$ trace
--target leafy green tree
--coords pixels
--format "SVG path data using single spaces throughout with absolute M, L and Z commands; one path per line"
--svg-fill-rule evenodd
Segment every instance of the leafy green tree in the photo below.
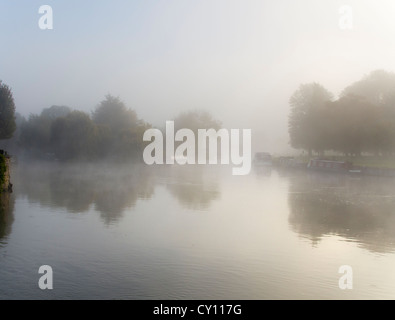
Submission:
M 128 109 L 124 103 L 117 97 L 111 95 L 107 95 L 104 100 L 100 103 L 93 113 L 92 117 L 94 122 L 98 125 L 107 126 L 112 132 L 117 133 L 135 126 L 138 124 L 138 119 L 135 111 Z
M 93 156 L 95 152 L 95 147 L 96 129 L 94 124 L 87 113 L 79 111 L 73 111 L 64 117 L 58 118 L 51 124 L 51 144 L 56 155 L 59 159 L 66 160 L 74 159 L 89 158 Z
M 199 153 L 204 149 L 208 158 L 209 156 L 209 145 L 207 142 L 205 143 L 198 138 L 198 129 L 212 129 L 217 130 L 221 129 L 221 122 L 215 119 L 212 114 L 207 111 L 197 110 L 180 113 L 174 120 L 175 132 L 181 129 L 189 129 L 193 131 L 195 138 L 195 146 L 196 150 L 195 156 L 198 157 Z M 222 153 L 221 145 L 218 141 L 217 148 L 217 154 L 218 156 Z M 175 148 L 176 148 L 183 142 L 175 142 Z
M 352 84 L 344 89 L 339 97 L 351 96 L 350 95 L 358 96 L 364 98 L 369 102 L 377 106 L 392 106 L 393 109 L 395 109 L 395 73 L 389 72 L 382 70 L 375 70 L 364 77 L 360 80 Z
M 23 121 L 20 128 L 19 141 L 20 145 L 29 151 L 34 154 L 52 153 L 53 151 L 51 141 L 51 129 L 52 125 L 55 120 L 66 116 L 72 112 L 71 108 L 64 106 L 50 106 L 52 107 L 43 109 L 40 115 L 30 115 L 27 121 Z
M 0 149 L 2 149 L 7 150 L 10 154 L 15 155 L 19 154 L 22 151 L 19 145 L 20 136 L 21 130 L 21 128 L 26 121 L 26 120 L 22 115 L 17 112 L 16 111 L 15 116 L 16 129 L 11 139 L 5 140 L 1 140 L 0 143 Z
M 353 96 L 345 96 L 336 101 L 328 103 L 326 111 L 323 115 L 328 122 L 332 124 L 328 133 L 327 148 L 350 155 L 359 155 L 363 152 L 377 152 L 383 147 L 382 134 L 381 114 L 376 106 L 359 97 Z
M 199 129 L 213 129 L 217 130 L 221 128 L 221 122 L 217 121 L 209 112 L 205 111 L 189 111 L 187 112 L 183 112 L 178 115 L 174 120 L 175 130 L 180 130 L 178 129 L 186 128 L 190 129 L 194 132 L 196 137 Z
M 7 139 L 11 138 L 16 128 L 15 117 L 15 105 L 13 95 L 11 89 L 5 84 L 0 81 L 0 140 Z
M 144 132 L 150 125 L 139 119 L 135 111 L 128 108 L 126 106 L 119 98 L 108 94 L 103 101 L 98 106 L 92 114 L 92 118 L 98 129 L 98 134 L 100 138 L 98 140 L 98 148 L 103 156 L 121 157 L 121 158 L 137 156 L 143 148 L 143 136 Z
M 21 124 L 21 131 L 20 135 L 19 140 L 20 145 L 29 152 L 33 154 L 45 153 L 50 152 L 50 132 L 52 121 L 48 118 L 42 117 L 38 115 L 31 114 L 26 122 Z
M 320 152 L 322 152 L 326 149 L 325 142 L 325 131 L 322 129 L 327 126 L 322 115 L 325 104 L 333 99 L 333 95 L 318 83 L 302 84 L 296 92 L 292 95 L 289 101 L 291 108 L 288 123 L 291 147 L 307 150 L 311 156 L 313 150 Z
M 43 109 L 40 116 L 48 119 L 55 120 L 58 118 L 64 117 L 68 115 L 68 114 L 72 112 L 72 110 L 70 107 L 66 106 L 60 106 L 54 105 L 49 108 L 47 108 Z
M 360 80 L 345 88 L 341 94 L 341 97 L 353 96 L 358 97 L 375 106 L 375 110 L 380 117 L 376 121 L 377 123 L 371 137 L 369 139 L 371 146 L 370 150 L 376 154 L 389 154 L 395 152 L 395 73 L 382 70 L 375 70 L 364 77 Z

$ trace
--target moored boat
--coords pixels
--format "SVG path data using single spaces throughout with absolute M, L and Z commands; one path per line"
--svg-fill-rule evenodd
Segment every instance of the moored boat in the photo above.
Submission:
M 311 159 L 306 167 L 311 170 L 325 171 L 334 172 L 352 172 L 353 170 L 352 165 L 350 162 L 346 161 L 338 161 L 319 159 Z

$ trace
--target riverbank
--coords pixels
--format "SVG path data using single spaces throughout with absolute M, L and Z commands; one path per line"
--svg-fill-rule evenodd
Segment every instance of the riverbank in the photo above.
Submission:
M 2 150 L 0 150 L 0 193 L 7 192 L 12 192 L 12 184 L 10 178 L 10 162 L 11 162 L 10 158 L 6 152 Z
M 277 157 L 273 159 L 273 165 L 277 167 L 307 170 L 316 170 L 337 173 L 348 173 L 378 176 L 395 177 L 395 158 L 391 157 L 385 157 L 363 156 L 356 157 L 334 156 L 329 156 L 320 158 L 316 157 L 300 156 L 298 157 Z M 312 168 L 308 166 L 311 159 L 317 159 L 328 162 L 342 162 L 347 165 L 338 169 L 335 169 L 330 166 L 329 167 L 323 166 L 319 166 Z

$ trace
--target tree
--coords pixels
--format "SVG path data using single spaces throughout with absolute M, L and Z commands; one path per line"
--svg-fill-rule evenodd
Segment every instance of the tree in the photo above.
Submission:
M 325 132 L 323 129 L 326 125 L 322 116 L 323 109 L 328 101 L 332 101 L 333 95 L 318 83 L 302 84 L 297 91 L 292 95 L 289 101 L 291 108 L 288 124 L 291 146 L 298 149 L 306 149 L 311 156 L 313 150 L 320 152 L 322 152 L 326 149 L 324 135 L 325 137 Z
M 213 118 L 213 116 L 208 111 L 194 110 L 196 111 L 181 112 L 174 120 L 174 124 L 175 132 L 181 129 L 190 129 L 194 133 L 195 139 L 195 148 L 197 148 L 195 153 L 196 159 L 202 150 L 206 150 L 205 151 L 208 158 L 210 153 L 209 148 L 209 142 L 198 139 L 198 130 L 201 129 L 207 129 L 205 130 L 213 129 L 217 131 L 221 128 L 221 122 Z M 221 147 L 221 143 L 219 143 L 219 139 L 214 133 L 210 133 L 208 139 L 213 138 L 217 140 L 217 157 L 221 154 L 222 150 Z M 176 148 L 183 142 L 175 142 L 175 148 Z
M 376 154 L 388 154 L 394 152 L 395 148 L 395 73 L 382 70 L 375 70 L 362 78 L 362 79 L 345 88 L 341 94 L 341 98 L 350 97 L 358 98 L 370 104 L 374 110 L 372 114 L 373 118 L 369 118 L 368 124 L 372 124 L 373 119 L 376 123 L 371 132 L 371 136 L 366 138 L 368 138 L 371 146 L 369 151 L 373 152 Z
M 175 128 L 176 131 L 183 128 L 187 128 L 192 130 L 197 137 L 198 129 L 213 129 L 217 130 L 221 128 L 221 123 L 213 118 L 213 117 L 209 112 L 205 111 L 191 111 L 187 112 L 183 112 L 178 115 L 174 120 Z
M 92 117 L 94 122 L 99 125 L 107 126 L 113 132 L 119 132 L 125 129 L 136 126 L 138 122 L 137 116 L 135 111 L 128 109 L 122 101 L 117 97 L 111 95 L 107 95 L 104 100 L 100 103 L 93 113 Z
M 57 157 L 63 160 L 87 158 L 91 157 L 95 151 L 95 146 L 96 128 L 88 114 L 80 111 L 73 111 L 66 116 L 58 118 L 51 124 L 51 144 Z
M 43 117 L 39 115 L 31 114 L 26 122 L 21 124 L 21 130 L 19 138 L 19 142 L 21 146 L 30 152 L 40 154 L 50 152 L 50 142 L 51 126 L 52 122 L 49 118 Z
M 10 88 L 5 84 L 0 81 L 0 140 L 7 139 L 11 138 L 16 128 L 15 117 L 15 105 L 13 95 Z
M 150 125 L 141 120 L 139 120 L 135 111 L 128 108 L 126 106 L 119 98 L 111 95 L 107 95 L 104 100 L 100 103 L 92 114 L 92 118 L 98 129 L 99 140 L 98 143 L 98 147 L 101 151 L 102 156 L 109 155 L 124 158 L 137 156 L 143 148 L 143 136 L 144 132 Z
M 39 116 L 34 114 L 30 115 L 28 121 L 22 122 L 20 130 L 19 141 L 20 145 L 25 148 L 31 152 L 41 154 L 49 153 L 53 153 L 51 142 L 51 129 L 53 122 L 60 118 L 64 118 L 65 117 L 72 112 L 71 108 L 64 106 L 50 106 L 52 107 L 43 109 Z
M 323 115 L 326 120 L 330 124 L 330 128 L 327 132 L 327 148 L 347 154 L 352 155 L 359 155 L 363 152 L 372 152 L 377 153 L 386 147 L 387 142 L 385 138 L 386 133 L 386 129 L 382 122 L 382 109 L 357 96 L 345 96 L 336 101 L 327 103 L 326 111 Z
M 15 116 L 16 130 L 15 130 L 13 135 L 11 139 L 5 140 L 0 141 L 0 149 L 2 149 L 6 150 L 11 154 L 15 155 L 19 154 L 22 150 L 21 151 L 19 143 L 20 141 L 21 129 L 24 124 L 26 120 L 22 115 L 17 112 L 16 111 Z
M 72 110 L 70 107 L 66 106 L 60 106 L 54 105 L 49 108 L 47 108 L 43 109 L 41 113 L 41 117 L 47 118 L 52 120 L 56 120 L 57 118 L 66 117 L 68 114 L 72 112 Z
M 341 93 L 340 97 L 343 97 L 352 95 L 361 97 L 365 98 L 369 102 L 377 106 L 382 106 L 386 107 L 390 106 L 394 109 L 395 105 L 395 73 L 389 72 L 382 70 L 375 70 L 358 81 L 347 87 Z

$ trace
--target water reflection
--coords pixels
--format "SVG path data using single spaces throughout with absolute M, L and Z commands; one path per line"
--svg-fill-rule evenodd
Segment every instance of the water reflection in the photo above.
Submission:
M 218 181 L 211 171 L 207 172 L 201 167 L 196 166 L 194 167 L 188 167 L 173 167 L 169 174 L 171 175 L 167 180 L 167 188 L 174 197 L 178 199 L 179 203 L 185 208 L 195 210 L 206 210 L 209 208 L 213 201 L 218 199 L 220 195 Z
M 314 173 L 299 173 L 290 176 L 290 181 L 288 198 L 290 209 L 289 222 L 293 230 L 309 240 L 316 246 L 324 235 L 337 235 L 343 237 L 348 241 L 355 241 L 360 246 L 374 252 L 391 252 L 395 250 L 395 180 L 390 178 L 368 177 L 355 177 L 343 175 Z
M 272 167 L 270 166 L 254 166 L 253 169 L 253 171 L 256 176 L 265 177 L 270 177 L 272 173 Z
M 17 196 L 26 196 L 30 202 L 53 208 L 63 208 L 72 213 L 81 213 L 86 212 L 92 207 L 99 212 L 104 224 L 111 224 L 117 222 L 122 217 L 125 210 L 134 207 L 139 199 L 147 200 L 153 197 L 156 185 L 162 181 L 169 193 L 177 199 L 182 206 L 195 210 L 206 210 L 220 194 L 218 183 L 214 175 L 201 167 L 184 167 L 180 166 L 168 167 L 152 167 L 144 165 L 123 165 L 119 164 L 115 167 L 107 164 L 97 164 L 93 165 L 85 164 L 31 163 L 21 163 L 14 170 L 13 177 L 15 189 Z
M 9 193 L 0 193 L 0 246 L 4 243 L 5 243 L 7 238 L 11 232 L 11 227 L 13 223 L 14 219 L 14 213 L 13 215 L 14 207 L 14 197 Z
M 148 199 L 153 196 L 155 183 L 153 177 L 145 166 L 130 166 L 126 168 L 121 166 L 110 171 L 106 165 L 70 165 L 48 164 L 44 166 L 40 164 L 21 164 L 15 171 L 14 183 L 18 196 L 25 195 L 30 202 L 36 202 L 46 206 L 57 208 L 65 208 L 68 212 L 79 213 L 88 211 L 92 204 L 99 213 L 105 224 L 110 224 L 119 220 L 122 216 L 124 210 L 135 206 L 138 199 Z

